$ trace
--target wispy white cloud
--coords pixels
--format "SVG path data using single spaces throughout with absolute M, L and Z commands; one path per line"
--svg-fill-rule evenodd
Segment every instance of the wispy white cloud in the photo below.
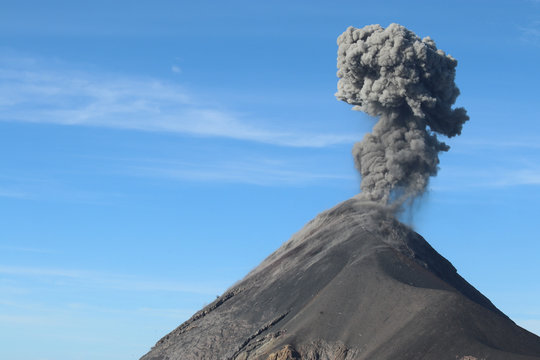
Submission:
M 494 180 L 491 184 L 495 187 L 517 186 L 522 185 L 540 185 L 540 169 L 522 169 L 514 171 L 510 171 L 504 174 L 500 175 L 498 179 Z
M 24 198 L 28 198 L 29 196 L 29 194 L 21 191 L 8 189 L 2 188 L 0 188 L 0 197 L 15 198 L 20 198 L 18 199 Z
M 529 24 L 525 26 L 519 26 L 518 28 L 521 33 L 521 40 L 529 44 L 540 45 L 540 21 L 536 21 L 534 22 Z M 536 1 L 538 3 L 540 3 L 540 2 Z
M 0 175 L 0 197 L 8 197 L 19 200 L 30 201 L 50 200 L 53 199 L 57 202 L 62 202 L 97 205 L 111 204 L 115 201 L 124 197 L 124 193 L 117 191 L 111 192 L 96 188 L 80 188 L 75 184 L 62 177 L 62 174 L 55 174 L 53 170 L 48 169 L 45 173 L 40 173 L 24 172 L 20 174 L 12 170 L 6 170 L 13 175 Z
M 80 278 L 85 276 L 84 272 L 76 270 L 57 269 L 47 268 L 24 267 L 16 266 L 12 266 L 0 265 L 0 274 L 10 275 L 31 276 L 46 276 L 61 277 Z
M 28 288 L 24 288 L 17 285 L 12 281 L 11 282 L 7 282 L 3 278 L 0 284 L 0 293 L 2 293 L 4 297 L 10 295 L 26 295 L 30 293 L 31 292 Z M 0 300 L 0 305 L 4 305 L 4 300 L 2 300 L 1 302 Z
M 318 183 L 323 181 L 348 180 L 355 180 L 351 175 L 343 174 L 335 174 L 328 172 L 316 172 L 303 168 L 293 161 L 281 161 L 266 159 L 245 159 L 241 161 L 230 161 L 207 164 L 171 161 L 151 161 L 144 164 L 133 165 L 128 168 L 129 173 L 137 176 L 166 178 L 190 181 L 220 182 L 239 183 L 266 186 L 297 185 L 303 185 L 311 183 Z
M 30 325 L 36 326 L 37 325 L 50 324 L 52 319 L 48 316 L 25 315 L 19 314 L 15 315 L 9 314 L 0 314 L 0 321 L 4 324 Z
M 52 268 L 32 267 L 0 265 L 0 274 L 20 277 L 49 278 L 59 278 L 68 281 L 83 283 L 88 286 L 125 291 L 143 292 L 150 291 L 179 292 L 211 295 L 222 292 L 216 285 L 195 283 L 184 283 L 159 279 L 151 279 L 130 275 L 98 272 L 75 269 Z
M 354 138 L 348 135 L 336 134 L 299 133 L 283 129 L 275 129 L 270 124 L 257 116 L 218 108 L 212 101 L 195 99 L 185 88 L 177 84 L 150 78 L 141 78 L 90 71 L 72 70 L 69 65 L 63 64 L 50 65 L 31 59 L 5 57 L 0 64 L 0 120 L 71 125 L 94 126 L 157 132 L 168 132 L 207 137 L 220 137 L 294 147 L 322 147 L 335 144 L 352 142 Z M 173 71 L 181 69 L 173 67 Z
M 188 318 L 194 313 L 194 309 L 188 309 L 166 308 L 153 308 L 145 307 L 143 308 L 139 308 L 135 311 L 140 314 L 145 314 L 149 315 L 170 318 Z
M 463 147 L 468 147 L 478 149 L 478 148 L 493 149 L 540 149 L 540 139 L 528 138 L 522 138 L 510 140 L 506 139 L 490 138 L 492 139 L 482 138 L 458 138 L 453 140 L 454 145 L 452 151 L 459 151 L 463 149 Z
M 536 186 L 540 185 L 540 168 L 532 167 L 516 168 L 512 166 L 504 167 L 497 167 L 487 166 L 483 168 L 452 167 L 446 166 L 440 173 L 435 185 L 430 187 L 431 190 L 438 191 L 460 191 L 470 189 L 486 188 L 491 189 L 499 189 L 520 186 Z
M 2 322 L 23 324 L 41 324 L 61 323 L 66 321 L 59 321 L 60 318 L 67 318 L 76 313 L 113 315 L 125 315 L 138 317 L 145 316 L 175 318 L 187 318 L 193 314 L 196 309 L 188 308 L 170 308 L 148 307 L 137 307 L 99 306 L 94 304 L 77 302 L 48 304 L 40 300 L 44 299 L 33 299 L 33 301 L 10 301 L 0 300 L 0 307 L 6 309 L 2 312 L 0 309 L 0 319 Z
M 29 253 L 30 253 L 51 254 L 56 252 L 55 251 L 47 249 L 36 248 L 32 247 L 12 246 L 0 246 L 0 249 L 11 251 Z

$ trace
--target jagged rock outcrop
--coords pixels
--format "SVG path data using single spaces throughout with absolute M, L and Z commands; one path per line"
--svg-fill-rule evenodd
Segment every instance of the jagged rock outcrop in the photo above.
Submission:
M 282 348 L 282 349 L 275 353 L 270 354 L 267 359 L 268 360 L 299 360 L 301 359 L 301 355 L 291 346 L 289 344 Z

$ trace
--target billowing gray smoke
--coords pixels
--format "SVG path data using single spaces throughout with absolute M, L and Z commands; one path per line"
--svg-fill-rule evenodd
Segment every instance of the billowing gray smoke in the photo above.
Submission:
M 457 60 L 437 49 L 433 40 L 428 37 L 421 39 L 402 25 L 392 24 L 385 29 L 378 25 L 372 25 L 359 29 L 350 26 L 338 39 L 338 99 L 354 105 L 353 109 L 362 111 L 379 118 L 371 133 L 366 135 L 362 141 L 355 144 L 353 150 L 356 166 L 362 175 L 361 196 L 368 200 L 384 204 L 400 205 L 407 200 L 424 192 L 428 184 L 429 177 L 436 175 L 439 163 L 438 152 L 448 150 L 449 146 L 437 139 L 436 132 L 449 137 L 460 135 L 463 123 L 469 119 L 464 108 L 451 109 L 460 92 L 454 82 Z

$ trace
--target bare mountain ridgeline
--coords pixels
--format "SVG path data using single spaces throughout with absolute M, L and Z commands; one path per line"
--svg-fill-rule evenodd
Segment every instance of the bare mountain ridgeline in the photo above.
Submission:
M 320 214 L 223 295 L 159 341 L 141 360 L 249 360 L 316 360 L 481 360 L 540 360 L 540 338 L 516 325 L 484 296 L 459 275 L 451 263 L 439 254 L 418 234 L 396 220 L 395 214 L 403 204 L 425 191 L 430 177 L 436 175 L 439 162 L 438 153 L 450 148 L 437 138 L 437 134 L 451 137 L 459 134 L 468 116 L 463 108 L 452 109 L 459 92 L 454 83 L 456 60 L 437 48 L 430 38 L 421 39 L 401 25 L 392 24 L 385 29 L 378 25 L 347 29 L 338 39 L 338 98 L 379 119 L 372 132 L 354 146 L 353 153 L 362 178 L 360 194 Z
M 391 213 L 362 199 L 351 199 L 319 215 L 222 296 L 158 342 L 141 360 L 252 359 L 463 359 L 540 359 L 540 338 L 516 325 L 484 296 L 462 278 L 451 264 L 434 250 L 422 237 L 394 219 Z

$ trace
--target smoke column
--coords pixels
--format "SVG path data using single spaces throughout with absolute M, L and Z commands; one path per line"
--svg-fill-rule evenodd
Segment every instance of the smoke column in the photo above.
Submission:
M 387 205 L 400 205 L 425 191 L 430 177 L 436 175 L 439 163 L 438 152 L 449 150 L 449 146 L 437 139 L 436 133 L 451 137 L 461 134 L 463 123 L 469 119 L 464 108 L 451 109 L 460 91 L 454 82 L 457 60 L 437 49 L 433 40 L 428 37 L 421 39 L 411 31 L 398 24 L 391 24 L 385 29 L 378 25 L 370 25 L 360 29 L 349 27 L 338 39 L 338 99 L 354 105 L 353 110 L 362 111 L 379 119 L 371 133 L 366 134 L 363 140 L 353 146 L 355 164 L 361 175 L 361 198 Z

